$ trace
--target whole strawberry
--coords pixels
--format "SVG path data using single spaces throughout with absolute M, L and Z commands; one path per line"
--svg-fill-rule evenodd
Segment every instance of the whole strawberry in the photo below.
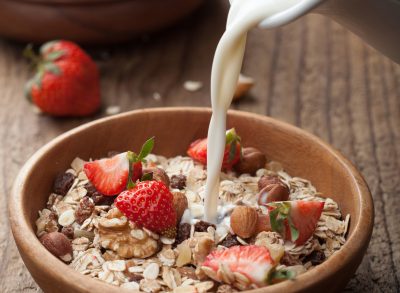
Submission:
M 41 46 L 40 51 L 40 55 L 36 56 L 29 47 L 25 50 L 24 54 L 32 60 L 36 66 L 37 70 L 36 75 L 26 84 L 26 95 L 34 104 L 44 112 L 56 116 L 84 116 L 92 114 L 100 107 L 99 73 L 96 65 L 90 57 L 77 45 L 68 41 L 61 40 L 48 42 Z
M 223 160 L 222 167 L 223 170 L 230 170 L 234 165 L 240 161 L 241 155 L 241 150 L 242 148 L 240 143 L 241 139 L 237 134 L 234 128 L 227 130 L 226 133 L 226 142 Z M 191 143 L 187 152 L 188 155 L 195 160 L 205 165 L 207 164 L 207 138 L 202 138 L 204 139 L 199 139 Z
M 159 181 L 140 181 L 131 189 L 124 191 L 116 198 L 115 203 L 116 207 L 130 220 L 143 227 L 169 238 L 174 238 L 176 234 L 176 227 L 177 217 L 173 202 L 173 196 L 166 185 Z

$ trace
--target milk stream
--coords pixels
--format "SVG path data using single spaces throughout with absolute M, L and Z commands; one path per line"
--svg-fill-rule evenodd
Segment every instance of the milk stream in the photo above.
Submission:
M 226 116 L 233 97 L 241 69 L 245 49 L 247 33 L 250 29 L 256 26 L 261 22 L 267 20 L 277 14 L 286 10 L 302 1 L 300 0 L 231 0 L 231 5 L 227 21 L 226 29 L 218 44 L 213 61 L 211 76 L 211 93 L 212 115 L 209 126 L 208 133 L 207 156 L 207 177 L 204 203 L 205 207 L 204 220 L 213 223 L 217 223 L 218 212 L 219 180 L 225 146 Z

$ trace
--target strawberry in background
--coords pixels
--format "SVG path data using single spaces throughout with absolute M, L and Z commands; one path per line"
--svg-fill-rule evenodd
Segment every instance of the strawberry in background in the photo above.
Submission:
M 31 101 L 43 112 L 54 116 L 85 116 L 90 115 L 97 111 L 100 106 L 99 72 L 95 63 L 78 45 L 69 41 L 61 40 L 47 42 L 40 47 L 39 56 L 35 55 L 31 47 L 29 45 L 23 54 L 31 59 L 36 67 L 36 75 L 26 84 L 26 92 L 27 98 Z

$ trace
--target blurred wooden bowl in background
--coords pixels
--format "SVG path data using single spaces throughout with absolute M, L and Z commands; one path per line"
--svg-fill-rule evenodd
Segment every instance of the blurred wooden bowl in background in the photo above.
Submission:
M 192 12 L 201 4 L 204 0 L 2 0 L 0 4 L 0 36 L 20 41 L 39 43 L 54 39 L 66 39 L 85 44 L 101 44 L 122 42 L 144 33 L 154 32 L 171 25 Z

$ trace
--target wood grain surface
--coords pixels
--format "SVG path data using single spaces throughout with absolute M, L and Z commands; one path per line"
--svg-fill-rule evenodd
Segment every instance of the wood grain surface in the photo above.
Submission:
M 243 72 L 258 81 L 249 96 L 234 104 L 232 108 L 264 114 L 289 122 L 313 133 L 330 143 L 356 164 L 368 183 L 374 198 L 376 215 L 374 232 L 367 254 L 358 270 L 347 287 L 346 291 L 359 292 L 398 292 L 400 288 L 400 229 L 398 223 L 400 206 L 400 67 L 367 46 L 359 39 L 338 25 L 323 17 L 312 14 L 284 27 L 268 31 L 254 29 L 249 35 Z M 224 28 L 227 5 L 224 0 L 210 1 L 199 11 L 177 27 L 152 36 L 146 36 L 123 46 L 107 48 L 88 48 L 100 67 L 102 79 L 102 95 L 104 107 L 119 105 L 122 111 L 146 107 L 165 106 L 209 106 L 209 84 L 211 63 L 216 44 Z M 21 261 L 8 227 L 7 210 L 7 198 L 13 181 L 19 169 L 34 151 L 59 134 L 88 121 L 106 115 L 104 111 L 93 117 L 82 119 L 56 119 L 36 114 L 24 97 L 24 84 L 31 75 L 27 62 L 21 57 L 22 45 L 2 40 L 0 47 L 0 214 L 0 292 L 40 292 Z M 205 84 L 199 92 L 188 92 L 182 86 L 185 80 L 199 80 Z

